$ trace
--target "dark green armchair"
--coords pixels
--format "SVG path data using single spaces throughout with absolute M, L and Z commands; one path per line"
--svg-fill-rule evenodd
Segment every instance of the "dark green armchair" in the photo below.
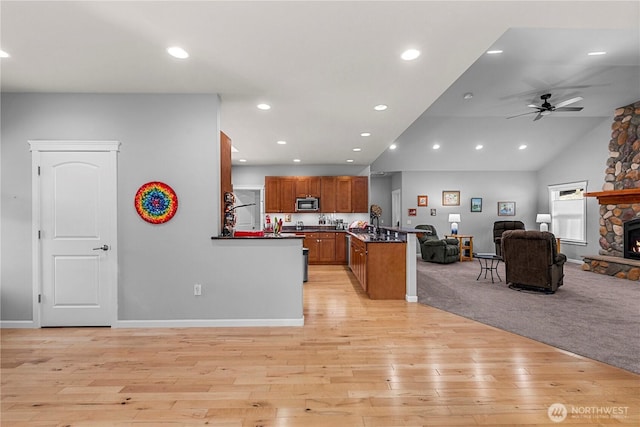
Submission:
M 423 260 L 429 262 L 441 263 L 443 264 L 455 262 L 459 260 L 460 254 L 459 241 L 455 238 L 440 239 L 434 226 L 430 225 L 418 225 L 414 228 L 424 230 L 426 231 L 423 233 L 418 233 L 418 240 L 420 244 L 421 254 Z

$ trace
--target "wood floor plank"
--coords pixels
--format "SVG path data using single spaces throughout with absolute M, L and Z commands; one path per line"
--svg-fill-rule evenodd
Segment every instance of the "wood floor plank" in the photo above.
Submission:
M 373 427 L 440 425 L 479 426 L 519 425 L 540 426 L 555 425 L 546 413 L 552 403 L 564 404 L 569 412 L 565 423 L 572 425 L 640 424 L 640 376 L 590 359 L 426 306 L 402 301 L 369 301 L 352 274 L 343 266 L 309 266 L 309 280 L 304 286 L 304 327 L 116 329 L 102 328 L 1 329 L 0 414 L 2 427 L 74 426 L 109 427 L 151 426 L 288 427 Z M 624 414 L 616 417 L 584 416 L 588 408 L 624 408 Z

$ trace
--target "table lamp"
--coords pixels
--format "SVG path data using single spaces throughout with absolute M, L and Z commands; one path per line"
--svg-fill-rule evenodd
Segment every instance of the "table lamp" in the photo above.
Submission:
M 548 225 L 551 221 L 551 215 L 549 214 L 537 214 L 536 221 L 538 223 L 540 223 L 540 231 L 548 231 Z
M 460 214 L 449 214 L 448 220 L 451 224 L 451 234 L 458 234 L 458 224 L 461 220 Z

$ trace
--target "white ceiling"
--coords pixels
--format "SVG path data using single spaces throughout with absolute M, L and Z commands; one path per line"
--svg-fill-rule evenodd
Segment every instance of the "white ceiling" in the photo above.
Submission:
M 183 93 L 219 93 L 221 98 L 220 126 L 240 152 L 233 155 L 235 165 L 241 157 L 249 164 L 292 164 L 292 158 L 301 158 L 301 164 L 346 164 L 347 158 L 362 166 L 374 162 L 417 119 L 468 117 L 498 120 L 522 112 L 545 91 L 551 91 L 553 103 L 578 95 L 585 99 L 573 105 L 585 107 L 580 113 L 562 113 L 564 118 L 609 117 L 616 107 L 640 100 L 640 2 L 510 1 L 411 1 L 315 1 L 249 1 L 22 2 L 0 1 L 0 48 L 12 56 L 0 61 L 2 92 Z M 509 119 L 509 129 L 522 122 L 522 133 L 528 128 L 539 130 L 558 117 L 546 117 L 531 126 L 532 115 Z M 164 50 L 170 45 L 180 45 L 192 55 L 186 60 L 171 59 Z M 416 61 L 404 62 L 398 56 L 409 47 L 419 48 L 423 53 Z M 485 53 L 488 48 L 501 48 L 504 54 L 488 57 Z M 605 57 L 587 57 L 587 51 L 607 50 Z M 262 101 L 273 105 L 270 111 L 260 111 L 255 106 Z M 380 102 L 390 106 L 384 113 L 372 110 Z M 570 131 L 564 141 L 556 141 L 555 148 L 573 141 Z M 472 100 L 462 101 L 465 92 L 474 92 Z M 283 146 L 275 144 L 281 138 L 289 143 Z M 369 138 L 359 136 L 364 131 L 373 133 Z

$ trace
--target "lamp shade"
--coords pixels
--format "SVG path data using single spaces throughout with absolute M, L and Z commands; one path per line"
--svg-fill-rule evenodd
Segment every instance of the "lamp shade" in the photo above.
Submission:
M 551 215 L 549 214 L 537 214 L 536 219 L 536 223 L 550 223 L 551 221 Z
M 461 221 L 461 217 L 460 214 L 449 214 L 448 221 L 449 222 L 459 222 Z

